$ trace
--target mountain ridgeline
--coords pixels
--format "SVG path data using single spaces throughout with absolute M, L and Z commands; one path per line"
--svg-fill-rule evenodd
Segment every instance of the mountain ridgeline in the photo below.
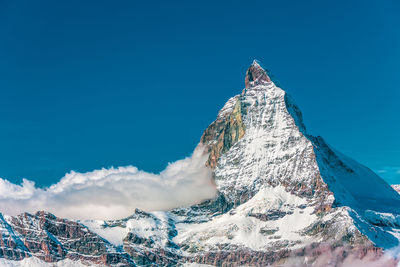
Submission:
M 371 170 L 337 151 L 326 143 L 323 138 L 309 135 L 303 122 L 301 111 L 285 91 L 276 86 L 258 62 L 254 61 L 246 72 L 245 87 L 241 93 L 229 99 L 220 111 L 216 119 L 204 132 L 199 143 L 209 155 L 205 165 L 212 170 L 218 193 L 215 198 L 194 206 L 162 212 L 147 212 L 136 210 L 133 215 L 125 219 L 110 221 L 76 221 L 61 219 L 45 212 L 0 217 L 0 257 L 21 262 L 24 258 L 35 257 L 46 262 L 57 262 L 69 259 L 71 264 L 96 264 L 114 266 L 172 266 L 193 263 L 221 266 L 263 266 L 268 265 L 285 266 L 326 266 L 333 261 L 339 266 L 350 257 L 361 259 L 380 259 L 385 250 L 399 246 L 400 228 L 400 195 Z M 397 260 L 384 263 L 388 266 L 396 266 Z M 319 256 L 325 253 L 329 256 L 323 262 Z

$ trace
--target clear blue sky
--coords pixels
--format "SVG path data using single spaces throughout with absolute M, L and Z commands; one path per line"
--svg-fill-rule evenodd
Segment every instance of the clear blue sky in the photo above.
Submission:
M 103 167 L 127 165 L 131 164 L 148 171 L 159 172 L 170 162 L 188 156 L 198 142 L 203 130 L 214 120 L 218 111 L 229 97 L 241 92 L 244 85 L 244 72 L 254 58 L 260 60 L 280 85 L 293 96 L 302 110 L 310 133 L 322 136 L 334 147 L 377 171 L 390 182 L 400 183 L 400 118 L 399 114 L 400 84 L 400 6 L 398 1 L 134 1 L 22 1 L 0 0 L 0 177 L 19 183 L 24 176 L 42 186 L 52 184 L 70 170 L 87 171 Z

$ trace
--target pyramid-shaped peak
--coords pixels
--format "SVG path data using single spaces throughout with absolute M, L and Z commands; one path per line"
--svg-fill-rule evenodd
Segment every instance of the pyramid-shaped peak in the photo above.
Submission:
M 252 64 L 251 65 L 246 72 L 245 83 L 246 88 L 259 85 L 266 83 L 271 82 L 271 81 L 265 70 L 263 69 L 257 60 L 253 60 Z
M 252 66 L 253 66 L 257 67 L 262 68 L 258 60 L 254 59 L 251 65 Z

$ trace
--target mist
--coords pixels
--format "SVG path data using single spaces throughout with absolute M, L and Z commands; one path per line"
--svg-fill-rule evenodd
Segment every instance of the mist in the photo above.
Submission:
M 205 162 L 208 156 L 202 147 L 198 146 L 190 157 L 171 163 L 162 171 L 158 174 L 141 171 L 136 167 L 132 166 L 95 170 L 90 172 L 82 173 L 71 171 L 61 178 L 59 182 L 43 189 L 36 187 L 34 182 L 26 179 L 19 185 L 11 183 L 7 180 L 0 178 L 0 212 L 9 215 L 15 215 L 25 212 L 32 213 L 41 210 L 48 211 L 60 217 L 72 219 L 117 219 L 126 217 L 132 214 L 136 208 L 147 211 L 166 210 L 196 204 L 214 197 L 216 193 L 215 185 L 212 179 L 211 170 L 205 167 Z

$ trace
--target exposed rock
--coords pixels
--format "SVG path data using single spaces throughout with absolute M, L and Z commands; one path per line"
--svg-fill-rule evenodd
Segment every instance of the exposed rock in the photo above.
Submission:
M 258 85 L 262 85 L 271 82 L 271 81 L 265 70 L 262 68 L 256 60 L 254 60 L 252 64 L 248 70 L 247 70 L 245 78 L 245 88 L 253 87 Z
M 239 99 L 237 97 L 229 102 L 227 103 L 231 104 L 234 103 L 232 110 L 220 113 L 216 121 L 213 122 L 205 131 L 201 139 L 200 143 L 206 145 L 209 157 L 205 165 L 212 168 L 215 168 L 217 164 L 218 159 L 220 158 L 221 154 L 229 150 L 239 139 L 243 137 L 245 131 L 242 120 L 241 104 Z M 227 109 L 229 108 L 225 107 Z

